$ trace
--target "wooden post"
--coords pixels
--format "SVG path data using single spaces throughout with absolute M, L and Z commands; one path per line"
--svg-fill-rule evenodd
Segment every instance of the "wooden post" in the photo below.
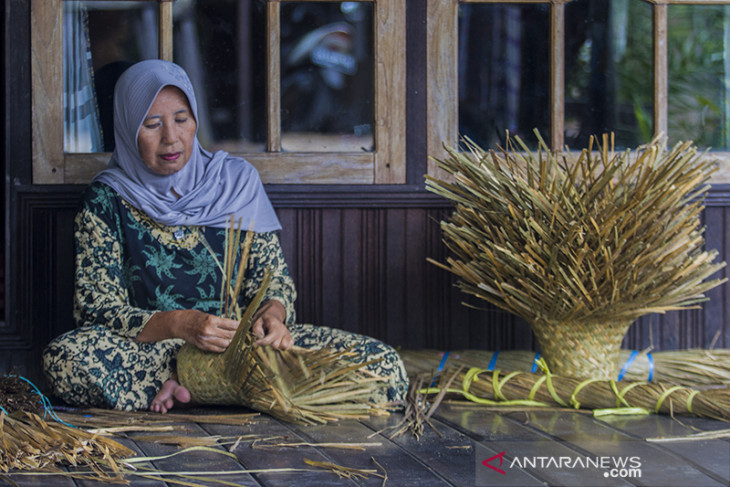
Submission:
M 268 46 L 267 53 L 267 102 L 268 108 L 267 141 L 268 151 L 275 152 L 281 152 L 281 114 L 280 91 L 281 82 L 280 66 L 281 62 L 280 55 L 280 2 L 275 0 L 270 0 L 267 4 L 267 30 L 268 34 L 267 41 Z
M 168 61 L 173 61 L 173 5 L 172 0 L 159 0 L 159 31 L 158 50 L 160 59 Z
M 667 34 L 668 20 L 668 5 L 664 4 L 656 4 L 653 7 L 654 29 L 654 135 L 668 135 L 668 58 Z
M 564 88 L 565 84 L 564 61 L 565 54 L 564 41 L 565 3 L 554 1 L 551 5 L 550 38 L 550 68 L 551 72 L 550 83 L 550 145 L 553 151 L 562 151 L 564 144 Z

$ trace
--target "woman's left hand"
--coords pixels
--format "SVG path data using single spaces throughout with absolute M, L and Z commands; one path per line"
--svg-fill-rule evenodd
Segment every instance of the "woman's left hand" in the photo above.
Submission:
M 254 322 L 252 326 L 252 333 L 260 338 L 255 344 L 263 346 L 267 345 L 279 350 L 287 350 L 293 347 L 293 339 L 284 321 L 286 317 L 286 312 L 284 307 L 279 301 L 273 300 L 269 300 L 262 305 L 254 316 Z

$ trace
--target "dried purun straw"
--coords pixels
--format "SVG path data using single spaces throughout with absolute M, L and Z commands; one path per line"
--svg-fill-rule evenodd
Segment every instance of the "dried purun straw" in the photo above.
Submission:
M 131 456 L 133 452 L 116 441 L 56 422 L 46 422 L 36 414 L 19 410 L 9 416 L 0 411 L 0 472 L 33 470 L 38 471 L 61 472 L 61 465 L 88 467 L 91 471 L 87 473 L 64 472 L 64 475 L 95 479 L 107 482 L 123 482 L 120 463 L 123 459 Z
M 243 274 L 251 240 L 250 231 L 244 241 L 243 259 L 239 264 L 236 284 L 228 287 L 222 302 L 222 312 L 241 322 L 227 350 L 221 354 L 202 351 L 189 344 L 184 344 L 177 356 L 177 369 L 179 381 L 190 391 L 194 404 L 243 405 L 286 421 L 310 424 L 323 423 L 344 418 L 362 418 L 367 416 L 388 414 L 383 405 L 373 404 L 370 400 L 374 390 L 384 387 L 384 378 L 375 376 L 365 369 L 375 361 L 356 363 L 356 357 L 350 350 L 336 351 L 332 349 L 307 350 L 297 347 L 284 351 L 255 345 L 257 338 L 251 331 L 255 314 L 262 302 L 271 281 L 271 271 L 266 269 L 260 289 L 242 314 L 237 304 Z M 235 252 L 231 247 L 240 244 L 240 229 L 234 230 L 232 224 L 226 241 L 234 243 L 227 246 L 225 263 L 227 267 L 221 269 L 228 283 L 232 283 Z
M 427 175 L 427 189 L 452 201 L 456 208 L 450 219 L 441 223 L 445 243 L 452 254 L 445 263 L 430 261 L 458 276 L 461 290 L 526 319 L 537 337 L 543 355 L 555 373 L 580 377 L 613 378 L 618 372 L 618 350 L 629 325 L 643 314 L 693 308 L 706 299 L 704 293 L 727 279 L 706 280 L 726 264 L 714 262 L 718 252 L 705 250 L 700 219 L 710 176 L 717 166 L 688 142 L 667 149 L 659 140 L 631 151 L 615 153 L 606 135 L 600 147 L 593 138 L 577 157 L 551 151 L 539 136 L 538 153 L 531 152 L 519 138 L 508 138 L 506 148 L 487 152 L 466 138 L 464 151 L 447 147 L 448 156 L 437 162 L 453 179 L 443 181 Z M 515 141 L 521 151 L 515 152 Z
M 682 386 L 643 382 L 622 382 L 600 379 L 582 379 L 552 375 L 542 359 L 540 360 L 546 374 L 537 374 L 522 372 L 489 371 L 479 368 L 471 368 L 465 372 L 451 370 L 442 376 L 441 383 L 448 377 L 456 375 L 456 387 L 446 387 L 447 397 L 462 397 L 476 404 L 499 406 L 545 406 L 592 410 L 598 415 L 607 412 L 619 412 L 621 408 L 634 412 L 683 415 L 690 415 L 726 421 L 730 421 L 730 388 L 700 390 Z M 423 389 L 422 393 L 431 394 L 442 393 L 445 386 Z
M 684 385 L 688 387 L 703 387 L 721 385 L 730 385 L 730 349 L 694 349 L 641 352 L 622 349 L 620 352 L 619 369 L 625 373 L 618 376 L 619 380 L 630 381 L 645 381 Z M 460 366 L 528 372 L 539 371 L 535 359 L 540 357 L 535 351 L 515 350 L 492 351 L 468 349 L 449 351 L 446 363 L 450 366 Z M 435 374 L 446 352 L 434 350 L 403 350 L 399 352 L 410 377 L 425 373 Z

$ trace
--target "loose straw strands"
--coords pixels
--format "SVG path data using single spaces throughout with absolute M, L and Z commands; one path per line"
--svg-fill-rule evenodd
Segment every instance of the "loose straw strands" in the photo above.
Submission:
M 252 330 L 256 312 L 263 301 L 272 279 L 270 269 L 265 271 L 261 287 L 243 313 L 237 304 L 253 232 L 248 232 L 244 240 L 235 284 L 232 284 L 236 253 L 241 241 L 241 228 L 235 229 L 232 222 L 228 232 L 224 264 L 221 271 L 227 284 L 221 302 L 222 315 L 241 321 L 227 350 L 221 354 L 204 352 L 186 343 L 178 354 L 178 375 L 181 383 L 190 391 L 194 402 L 204 404 L 228 404 L 243 405 L 287 421 L 309 424 L 324 423 L 344 418 L 362 418 L 367 416 L 388 414 L 384 407 L 371 403 L 369 399 L 378 388 L 384 387 L 385 380 L 368 372 L 365 368 L 374 362 L 354 363 L 356 358 L 350 350 L 336 351 L 331 349 L 307 350 L 296 347 L 286 351 L 257 346 Z
M 730 349 L 687 349 L 650 352 L 640 351 L 620 350 L 619 370 L 619 379 L 627 381 L 645 381 L 684 385 L 690 387 L 701 387 L 721 385 L 730 385 Z M 410 376 L 426 373 L 434 374 L 447 353 L 446 362 L 449 366 L 459 366 L 529 372 L 539 372 L 536 361 L 539 355 L 532 351 L 516 350 L 495 351 L 473 350 L 458 350 L 447 352 L 442 352 L 435 350 L 403 350 L 399 352 Z
M 449 372 L 456 376 L 457 388 L 433 387 L 422 391 L 428 394 L 442 393 L 445 388 L 450 398 L 462 396 L 476 404 L 498 406 L 546 406 L 593 410 L 595 415 L 618 413 L 647 413 L 689 415 L 726 421 L 730 421 L 730 388 L 701 390 L 682 386 L 643 382 L 622 382 L 600 379 L 581 379 L 552 375 L 545 365 L 544 360 L 540 359 L 545 375 L 521 372 L 504 372 L 497 370 L 490 372 L 484 369 L 472 368 L 464 372 Z
M 408 391 L 405 404 L 403 419 L 396 424 L 375 433 L 371 436 L 388 431 L 391 439 L 396 437 L 408 431 L 417 439 L 419 439 L 427 425 L 440 436 L 442 435 L 431 421 L 431 416 L 435 413 L 449 389 L 452 381 L 457 377 L 455 373 L 431 402 L 427 400 L 427 396 L 423 393 L 424 387 L 432 380 L 423 375 L 418 375 L 413 378 Z
M 706 280 L 726 264 L 714 262 L 718 252 L 704 250 L 700 217 L 714 164 L 687 141 L 668 150 L 657 140 L 632 152 L 614 153 L 606 135 L 594 152 L 594 137 L 577 158 L 550 152 L 540 136 L 537 154 L 530 151 L 519 138 L 509 139 L 506 148 L 487 152 L 468 139 L 464 141 L 465 151 L 447 147 L 448 156 L 437 164 L 454 178 L 442 181 L 427 175 L 427 189 L 454 202 L 455 211 L 449 220 L 441 223 L 445 243 L 452 254 L 445 263 L 430 261 L 458 276 L 461 290 L 529 321 L 551 367 L 562 366 L 551 347 L 575 348 L 588 337 L 599 336 L 585 353 L 592 356 L 601 343 L 608 342 L 616 352 L 629 324 L 644 314 L 691 308 L 706 299 L 703 293 L 726 281 L 722 279 Z M 585 370 L 574 370 L 576 377 L 594 371 L 605 377 L 614 371 L 609 367 L 601 371 L 587 365 Z M 606 353 L 598 361 L 614 360 L 614 354 Z M 575 340 L 569 336 L 573 329 L 581 333 Z M 567 363 L 566 372 L 581 365 Z M 515 141 L 522 152 L 515 152 Z
M 260 415 L 259 413 L 191 414 L 169 412 L 162 415 L 158 413 L 142 411 L 122 411 L 93 408 L 75 409 L 65 411 L 57 408 L 57 416 L 67 422 L 83 428 L 107 428 L 133 426 L 176 425 L 186 422 L 193 422 L 201 424 L 243 425 L 251 423 Z
M 34 413 L 18 411 L 10 415 L 0 412 L 0 471 L 7 473 L 12 470 L 41 470 L 61 472 L 59 464 L 87 467 L 91 470 L 88 474 L 64 472 L 64 475 L 92 478 L 108 482 L 122 482 L 120 462 L 135 453 L 114 440 L 55 422 L 46 422 Z

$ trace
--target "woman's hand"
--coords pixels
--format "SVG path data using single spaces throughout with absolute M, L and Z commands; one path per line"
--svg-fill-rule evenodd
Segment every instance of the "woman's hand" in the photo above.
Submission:
M 293 339 L 288 329 L 284 323 L 286 316 L 286 312 L 284 307 L 279 301 L 273 300 L 269 300 L 261 306 L 254 316 L 254 321 L 252 327 L 253 334 L 261 338 L 255 344 L 262 346 L 268 345 L 279 350 L 289 350 L 293 345 Z
M 225 351 L 234 336 L 239 325 L 238 321 L 220 317 L 194 310 L 189 310 L 190 312 L 186 318 L 179 323 L 178 328 L 179 337 L 192 344 L 201 350 L 213 352 L 221 352 Z
M 223 352 L 230 343 L 239 325 L 238 321 L 219 317 L 196 310 L 175 310 L 155 313 L 135 339 L 140 342 L 152 342 L 172 338 L 181 338 L 202 350 L 213 352 Z

